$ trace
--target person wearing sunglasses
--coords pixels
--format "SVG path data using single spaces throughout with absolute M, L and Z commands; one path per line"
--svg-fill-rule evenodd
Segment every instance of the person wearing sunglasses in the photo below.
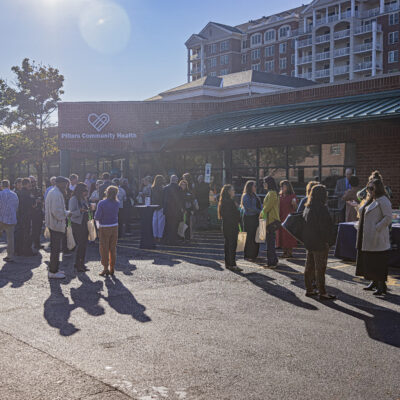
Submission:
M 387 196 L 383 182 L 379 179 L 374 179 L 368 182 L 367 189 L 368 194 L 366 199 L 359 209 L 360 219 L 357 238 L 357 251 L 356 274 L 372 282 L 363 290 L 375 290 L 374 295 L 382 295 L 387 293 L 386 283 L 388 271 L 388 262 L 390 246 L 390 238 L 389 229 L 392 219 L 392 208 L 390 200 Z

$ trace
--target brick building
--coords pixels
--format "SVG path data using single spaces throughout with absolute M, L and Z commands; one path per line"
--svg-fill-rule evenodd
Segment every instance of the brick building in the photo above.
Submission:
M 205 163 L 212 163 L 213 183 L 218 186 L 231 181 L 241 190 L 244 180 L 251 178 L 259 181 L 267 174 L 273 174 L 277 180 L 289 178 L 300 194 L 308 181 L 317 176 L 331 188 L 347 167 L 353 168 L 364 184 L 372 169 L 379 169 L 394 193 L 394 207 L 400 206 L 400 73 L 384 76 L 349 82 L 317 85 L 238 99 L 214 99 L 191 102 L 167 101 L 59 103 L 59 141 L 62 173 L 77 172 L 82 176 L 88 171 L 94 172 L 118 168 L 125 176 L 137 178 L 150 174 L 175 172 L 179 174 L 189 171 L 196 175 L 203 172 Z
M 232 26 L 211 22 L 197 34 L 192 35 L 185 44 L 188 51 L 188 81 L 195 80 L 205 76 L 219 76 L 250 69 L 300 77 L 323 83 L 352 80 L 399 71 L 399 27 L 400 1 L 374 0 L 314 0 L 310 4 L 258 19 L 236 26 Z

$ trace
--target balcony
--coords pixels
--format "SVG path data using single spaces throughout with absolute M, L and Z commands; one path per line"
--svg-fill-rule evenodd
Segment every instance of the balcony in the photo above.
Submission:
M 303 64 L 311 63 L 312 61 L 312 55 L 307 55 L 309 56 L 300 57 L 298 60 L 298 65 Z
M 320 43 L 329 42 L 330 40 L 330 34 L 326 34 L 324 35 L 316 36 L 316 43 Z
M 334 39 L 337 40 L 350 37 L 350 29 L 347 29 L 345 30 L 334 32 Z
M 334 52 L 334 57 L 336 58 L 340 57 L 347 56 L 350 54 L 350 48 L 348 47 L 343 47 L 345 48 L 335 49 Z
M 316 19 L 315 22 L 315 26 L 317 26 L 321 25 L 326 24 L 326 18 L 324 17 L 322 18 Z
M 305 39 L 298 42 L 298 48 L 300 48 L 307 47 L 312 45 L 312 38 L 308 38 L 310 39 Z
M 354 48 L 354 53 L 358 53 L 367 52 L 371 51 L 373 48 L 373 44 L 371 43 L 363 43 L 365 44 L 356 45 Z M 381 48 L 380 44 L 376 44 L 376 50 L 380 51 L 381 49 Z
M 320 70 L 316 70 L 315 73 L 315 78 L 322 78 L 329 77 L 330 75 L 330 70 L 328 69 L 322 69 Z
M 346 19 L 351 18 L 351 11 L 346 11 L 342 13 L 341 14 L 341 19 Z
M 300 74 L 297 76 L 300 78 L 302 78 L 310 80 L 312 79 L 312 73 L 310 72 L 306 72 L 308 73 Z
M 397 2 L 398 3 L 385 5 L 385 12 L 391 12 L 396 11 L 400 9 L 400 3 L 399 1 Z
M 303 28 L 295 29 L 291 31 L 291 35 L 292 37 L 306 34 L 311 33 L 312 29 L 312 25 L 310 25 L 306 27 L 306 29 L 305 31 L 303 26 Z
M 330 53 L 331 55 L 330 51 L 328 51 L 326 52 L 316 53 L 316 61 L 321 61 L 326 60 L 330 58 Z
M 339 14 L 336 14 L 328 16 L 328 22 L 331 23 L 339 20 Z
M 364 62 L 356 64 L 355 65 L 354 67 L 354 71 L 362 71 L 372 69 L 372 61 L 367 61 L 369 62 Z
M 339 66 L 334 68 L 334 75 L 341 75 L 349 73 L 350 67 L 347 65 L 342 65 L 344 66 Z
M 361 17 L 364 18 L 370 18 L 378 16 L 380 13 L 380 11 L 379 6 L 378 8 L 370 9 L 371 10 L 366 10 L 361 13 Z
M 373 29 L 373 25 L 371 24 L 366 24 L 368 25 L 363 25 L 359 26 L 354 29 L 354 34 L 357 35 L 363 34 L 366 33 L 371 33 Z M 381 32 L 382 31 L 382 27 L 381 25 L 377 25 L 377 32 Z
M 193 61 L 200 60 L 201 56 L 201 54 L 199 53 L 195 54 L 194 54 L 190 56 L 190 61 Z
M 198 69 L 193 69 L 189 72 L 193 75 L 195 74 L 199 74 L 201 73 L 201 69 L 200 68 Z

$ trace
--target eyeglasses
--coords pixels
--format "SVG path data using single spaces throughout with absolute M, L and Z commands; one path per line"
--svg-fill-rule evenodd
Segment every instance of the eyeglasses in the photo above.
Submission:
M 372 192 L 376 189 L 372 186 L 370 186 L 366 188 L 368 189 L 367 190 L 371 192 Z

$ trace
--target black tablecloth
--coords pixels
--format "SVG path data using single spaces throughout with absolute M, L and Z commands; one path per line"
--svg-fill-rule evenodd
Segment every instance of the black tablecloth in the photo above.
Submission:
M 341 223 L 339 225 L 337 237 L 335 253 L 335 257 L 342 259 L 355 260 L 357 254 L 356 245 L 356 241 L 357 231 L 355 227 L 355 223 Z M 400 224 L 393 224 L 391 232 L 392 251 L 391 252 L 389 263 L 390 266 L 396 266 L 400 267 Z
M 155 244 L 154 240 L 152 223 L 153 219 L 153 214 L 155 210 L 158 206 L 156 205 L 150 205 L 148 206 L 144 205 L 139 206 L 135 206 L 139 211 L 141 223 L 140 222 L 141 229 L 141 233 L 140 248 L 147 249 L 151 249 L 155 248 Z

